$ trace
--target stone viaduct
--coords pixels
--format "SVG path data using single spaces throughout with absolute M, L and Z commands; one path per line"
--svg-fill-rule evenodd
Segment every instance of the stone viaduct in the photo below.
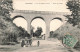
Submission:
M 15 10 L 11 13 L 11 17 L 14 21 L 14 19 L 20 17 L 24 18 L 27 22 L 27 29 L 28 33 L 30 33 L 31 27 L 31 23 L 34 19 L 39 18 L 43 20 L 44 20 L 44 21 L 46 25 L 46 37 L 50 36 L 49 35 L 50 29 L 50 22 L 55 19 L 57 19 L 61 20 L 64 24 L 66 19 L 65 15 L 67 15 L 70 13 L 66 12 L 55 12 L 41 11 L 35 11 L 21 10 Z

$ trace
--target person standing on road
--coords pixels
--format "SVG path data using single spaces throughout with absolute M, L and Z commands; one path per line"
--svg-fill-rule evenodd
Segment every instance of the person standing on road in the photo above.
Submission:
M 45 39 L 45 33 L 44 35 L 44 41 Z
M 38 41 L 37 44 L 37 46 L 40 46 L 40 41 Z
M 22 39 L 21 46 L 22 47 L 24 47 L 25 43 L 24 39 L 23 41 Z
M 26 45 L 27 48 L 28 46 L 28 42 L 29 44 L 28 37 L 25 37 Z

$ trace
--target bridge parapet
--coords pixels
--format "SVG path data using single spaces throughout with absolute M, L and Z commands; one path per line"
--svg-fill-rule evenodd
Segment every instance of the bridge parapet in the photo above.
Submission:
M 37 14 L 50 15 L 69 15 L 71 13 L 67 12 L 58 12 L 46 11 L 39 11 L 27 10 L 14 10 L 13 13 L 20 13 L 33 14 Z

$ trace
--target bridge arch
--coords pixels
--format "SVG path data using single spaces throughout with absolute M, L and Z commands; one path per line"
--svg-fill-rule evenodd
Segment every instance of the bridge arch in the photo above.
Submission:
M 63 19 L 59 17 L 56 17 L 51 20 L 51 21 L 55 19 L 57 19 L 61 21 L 63 21 Z
M 21 26 L 23 28 L 27 31 L 28 28 L 27 27 L 28 23 L 26 19 L 22 16 L 20 15 L 16 15 L 18 16 L 14 16 L 12 19 L 13 23 L 17 25 L 19 28 Z
M 45 19 L 43 17 L 38 16 L 33 18 L 33 19 L 31 20 L 31 26 L 35 28 L 34 31 L 37 30 L 37 27 L 41 27 L 43 31 L 43 33 L 42 34 L 46 34 L 46 23 L 45 23 Z M 36 21 L 38 21 L 36 22 Z M 37 22 L 39 22 L 37 23 Z M 34 23 L 36 23 L 34 24 Z
M 50 22 L 50 31 L 54 31 L 58 29 L 63 23 L 63 22 L 62 18 L 57 17 L 53 18 Z M 55 25 L 54 26 L 54 24 L 55 24 Z
M 44 18 L 40 16 L 38 16 L 34 17 L 31 21 L 31 22 L 35 19 L 39 18 L 43 20 L 44 21 L 46 20 Z
M 12 18 L 12 21 L 17 18 L 21 18 L 20 17 L 25 19 L 23 16 L 19 15 L 15 16 Z

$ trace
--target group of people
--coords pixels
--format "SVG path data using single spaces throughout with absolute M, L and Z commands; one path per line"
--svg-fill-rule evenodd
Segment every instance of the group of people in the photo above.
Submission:
M 21 44 L 21 48 L 22 47 L 26 46 L 27 47 L 32 45 L 33 39 L 32 37 L 26 37 L 22 40 Z M 37 44 L 38 47 L 40 45 L 40 41 L 38 39 Z M 45 39 L 45 33 L 44 35 L 44 41 Z
M 21 43 L 21 47 L 27 46 L 25 47 L 32 46 L 32 40 L 33 42 L 32 38 L 25 37 L 25 39 L 23 39 Z M 40 41 L 38 39 L 37 46 L 41 45 L 40 44 Z
M 32 43 L 32 38 L 28 37 L 26 37 L 22 40 L 21 45 L 21 47 L 24 47 L 25 44 L 27 48 L 29 44 L 31 47 Z

